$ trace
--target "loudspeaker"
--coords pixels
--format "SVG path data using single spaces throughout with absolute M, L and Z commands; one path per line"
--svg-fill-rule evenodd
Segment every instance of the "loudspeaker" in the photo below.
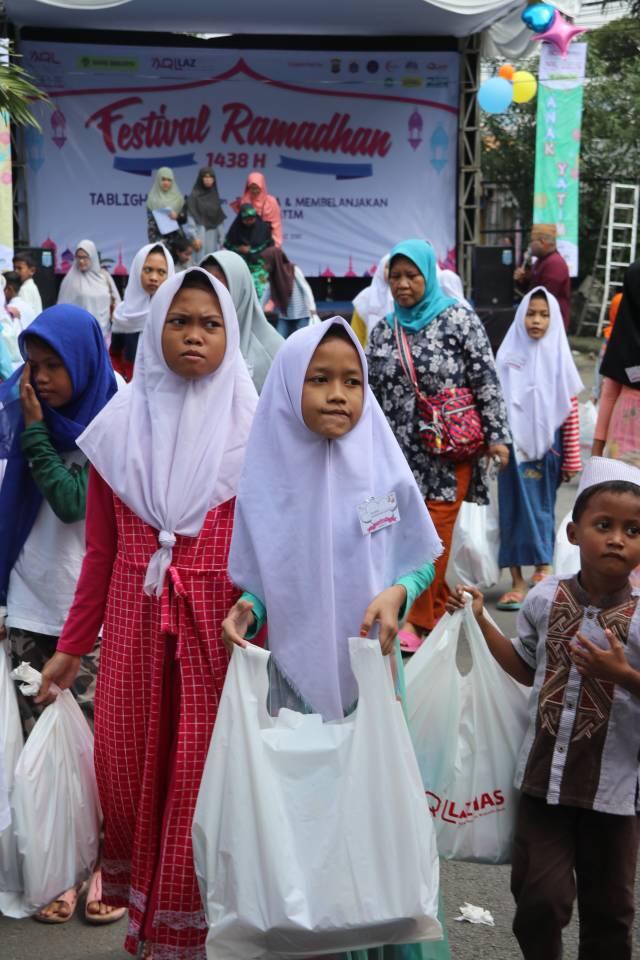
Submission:
M 513 305 L 506 307 L 477 307 L 476 312 L 484 324 L 494 355 L 496 354 L 514 318 L 515 309 Z
M 53 255 L 52 251 L 46 248 L 22 246 L 15 249 L 15 254 L 22 252 L 28 252 L 34 259 L 36 263 L 36 269 L 34 280 L 39 290 L 44 308 L 54 305 L 57 301 L 58 282 L 54 272 Z
M 486 246 L 479 246 L 474 249 L 473 266 L 473 299 L 475 307 L 510 307 L 514 300 L 514 287 L 513 274 L 514 270 L 513 251 L 511 247 Z

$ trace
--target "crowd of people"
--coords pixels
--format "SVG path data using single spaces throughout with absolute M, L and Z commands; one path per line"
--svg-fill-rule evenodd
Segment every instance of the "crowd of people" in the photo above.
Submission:
M 230 656 L 250 640 L 270 650 L 268 706 L 340 720 L 357 708 L 358 687 L 349 662 L 347 637 L 376 635 L 384 655 L 393 655 L 397 696 L 403 698 L 403 658 L 417 651 L 443 616 L 461 606 L 465 589 L 490 650 L 506 672 L 532 689 L 528 730 L 517 774 L 522 795 L 515 837 L 512 887 L 516 903 L 515 933 L 525 958 L 558 958 L 578 883 L 582 960 L 630 958 L 638 833 L 635 812 L 640 741 L 640 638 L 631 573 L 640 563 L 640 421 L 634 408 L 640 368 L 640 261 L 629 269 L 619 313 L 602 363 L 603 385 L 593 453 L 584 471 L 567 536 L 580 548 L 581 570 L 575 577 L 556 577 L 552 571 L 557 487 L 581 472 L 577 398 L 583 387 L 566 338 L 563 305 L 536 269 L 497 357 L 455 274 L 441 270 L 430 242 L 411 238 L 393 246 L 354 305 L 353 318 L 318 321 L 306 280 L 283 252 L 279 207 L 259 173 L 250 174 L 228 233 L 213 170 L 203 167 L 186 201 L 168 168 L 159 169 L 148 199 L 148 241 L 134 256 L 122 299 L 92 240 L 81 239 L 55 305 L 42 310 L 29 254 L 19 254 L 4 281 L 0 346 L 0 455 L 5 469 L 0 490 L 0 635 L 14 664 L 26 659 L 43 674 L 37 697 L 18 696 L 25 736 L 59 689 L 71 688 L 95 730 L 95 767 L 104 819 L 101 853 L 87 891 L 85 917 L 94 924 L 112 923 L 128 912 L 125 950 L 156 960 L 204 960 L 207 924 L 194 868 L 191 823 Z M 497 471 L 501 535 L 500 566 L 509 568 L 513 585 L 498 604 L 519 612 L 516 640 L 507 640 L 485 614 L 482 594 L 470 584 L 450 590 L 446 577 L 455 523 L 463 501 L 487 505 L 492 470 Z M 450 956 L 445 942 L 354 951 L 349 960 L 425 960 Z M 365 536 L 358 519 L 362 504 L 393 494 L 398 512 Z M 65 924 L 77 909 L 78 885 L 39 909 L 36 920 Z M 169 240 L 157 211 L 181 226 L 178 239 Z M 199 267 L 175 252 L 183 244 L 201 254 Z M 266 285 L 277 328 L 264 313 Z M 522 573 L 534 567 L 531 591 Z

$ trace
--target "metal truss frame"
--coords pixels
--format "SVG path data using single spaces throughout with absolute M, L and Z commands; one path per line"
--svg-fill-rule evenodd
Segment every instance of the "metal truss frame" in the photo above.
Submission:
M 459 49 L 461 56 L 458 144 L 457 246 L 457 265 L 467 297 L 471 294 L 474 250 L 480 241 L 481 154 L 480 122 L 477 95 L 480 79 L 480 34 L 475 34 L 460 40 Z

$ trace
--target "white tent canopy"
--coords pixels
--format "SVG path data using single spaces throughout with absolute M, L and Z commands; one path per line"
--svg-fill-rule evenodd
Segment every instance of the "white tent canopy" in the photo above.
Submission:
M 319 3 L 308 0 L 275 0 L 271 3 L 258 0 L 184 0 L 177 4 L 164 0 L 5 0 L 8 18 L 20 26 L 62 29 L 148 31 L 183 33 L 325 36 L 329 47 L 334 38 L 349 36 L 448 36 L 463 37 L 479 32 L 506 15 L 523 7 L 522 0 L 323 0 Z

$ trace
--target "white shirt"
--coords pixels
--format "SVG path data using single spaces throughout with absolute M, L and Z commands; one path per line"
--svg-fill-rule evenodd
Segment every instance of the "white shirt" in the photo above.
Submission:
M 21 284 L 19 295 L 33 310 L 36 317 L 43 311 L 43 306 L 41 296 L 37 286 L 32 277 Z
M 59 636 L 72 603 L 85 552 L 85 520 L 65 524 L 57 518 L 47 501 L 43 500 L 34 524 L 10 574 L 7 603 L 7 626 L 51 636 Z M 60 455 L 69 466 L 72 462 L 83 467 L 87 458 L 77 449 Z

